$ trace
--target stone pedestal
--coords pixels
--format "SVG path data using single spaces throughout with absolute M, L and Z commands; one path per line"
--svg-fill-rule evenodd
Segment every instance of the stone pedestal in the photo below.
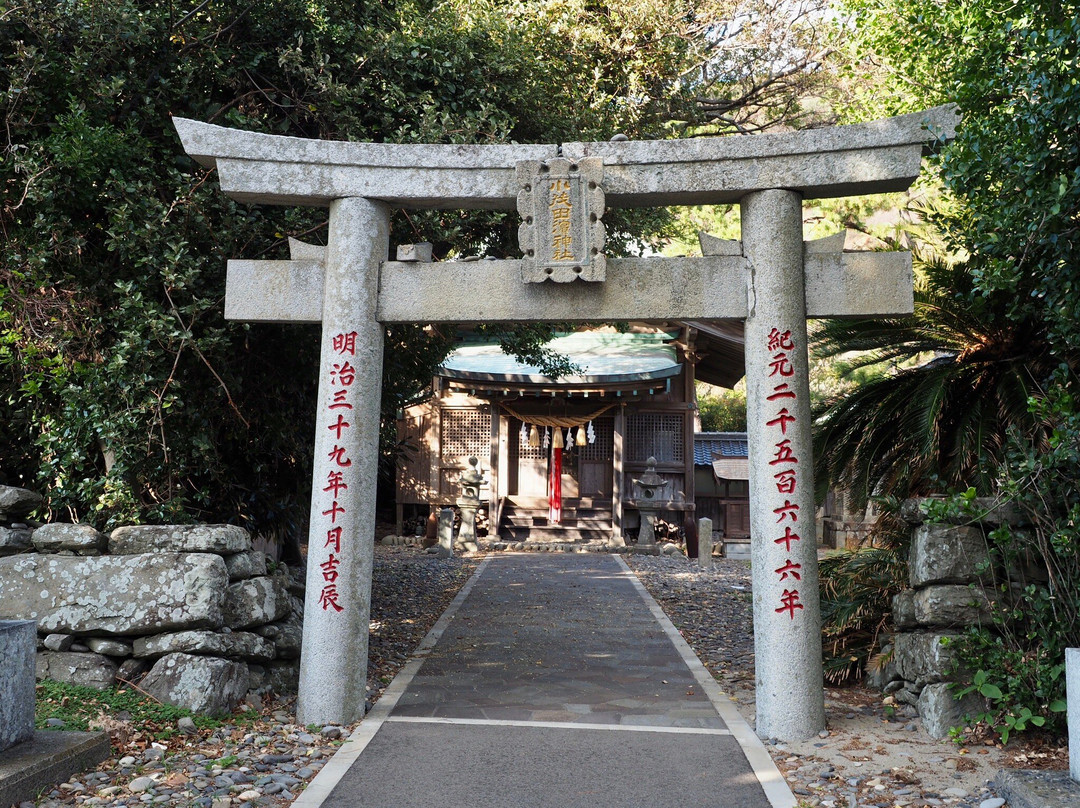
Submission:
M 713 549 L 712 520 L 708 518 L 701 518 L 698 522 L 698 545 L 699 549 L 698 554 L 698 563 L 702 570 L 711 570 L 713 566 L 712 553 Z
M 750 265 L 745 336 L 751 520 L 757 707 L 757 735 L 791 741 L 808 738 L 824 728 L 824 708 L 810 411 L 801 197 L 797 192 L 770 190 L 746 195 L 741 202 L 743 252 Z
M 31 739 L 34 733 L 36 625 L 34 621 L 0 621 L 0 751 Z
M 388 256 L 389 210 L 384 204 L 360 198 L 344 198 L 331 203 L 323 294 L 321 355 L 303 637 L 297 719 L 300 724 L 351 724 L 364 713 L 367 663 L 383 349 L 383 329 L 376 319 L 379 267 Z

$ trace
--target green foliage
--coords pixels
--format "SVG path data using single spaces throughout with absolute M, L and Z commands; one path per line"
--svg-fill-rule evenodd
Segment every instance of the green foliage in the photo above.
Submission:
M 947 101 L 955 102 L 963 118 L 955 140 L 939 157 L 940 175 L 953 205 L 946 215 L 932 217 L 952 254 L 966 258 L 955 288 L 964 305 L 991 315 L 985 323 L 1003 333 L 1012 329 L 1011 349 L 998 358 L 1004 367 L 1010 360 L 1024 375 L 999 403 L 988 388 L 968 403 L 972 410 L 1025 402 L 1028 415 L 984 432 L 964 408 L 956 417 L 966 424 L 968 445 L 982 444 L 981 456 L 994 468 L 990 476 L 981 467 L 943 477 L 957 488 L 995 489 L 1002 502 L 1009 503 L 1028 525 L 997 528 L 988 535 L 997 589 L 993 629 L 978 629 L 959 646 L 967 668 L 981 672 L 974 688 L 991 702 L 985 717 L 1004 737 L 1040 723 L 1059 730 L 1063 648 L 1076 643 L 1080 585 L 1077 526 L 1080 510 L 1075 469 L 1080 458 L 1080 420 L 1076 406 L 1077 346 L 1080 342 L 1080 102 L 1080 7 L 1075 0 L 1042 0 L 1004 5 L 986 0 L 947 4 L 926 0 L 846 0 L 857 30 L 852 42 L 860 60 L 883 65 L 889 79 L 868 111 L 902 111 Z
M 992 626 L 973 629 L 958 646 L 959 655 L 970 669 L 988 672 L 984 683 L 1001 692 L 1000 697 L 990 694 L 990 709 L 978 718 L 997 729 L 1005 741 L 1010 733 L 1032 725 L 1063 732 L 1061 709 L 1066 693 L 1062 674 L 1065 649 L 1080 644 L 1080 483 L 1075 472 L 1080 459 L 1080 417 L 1067 393 L 1059 388 L 1051 397 L 1031 402 L 1038 415 L 1054 424 L 1046 446 L 1039 451 L 1018 435 L 1012 442 L 1000 495 L 1018 517 L 987 534 L 996 599 Z
M 905 587 L 907 579 L 907 528 L 897 516 L 898 502 L 884 500 L 882 514 L 863 546 L 831 553 L 820 561 L 820 597 L 823 628 L 823 659 L 825 680 L 833 684 L 843 684 L 857 681 L 868 667 L 875 663 L 880 636 L 887 631 L 891 612 L 892 597 Z
M 46 492 L 50 517 L 86 521 L 106 530 L 122 522 L 206 520 L 238 522 L 257 532 L 296 537 L 306 520 L 319 336 L 313 327 L 229 324 L 221 317 L 226 258 L 286 258 L 286 236 L 325 239 L 325 212 L 238 206 L 219 192 L 213 175 L 186 157 L 170 124 L 172 114 L 255 131 L 346 140 L 447 143 L 607 139 L 617 130 L 635 137 L 667 120 L 686 92 L 670 80 L 696 58 L 691 43 L 668 25 L 676 5 L 472 1 L 360 4 L 329 0 L 271 0 L 253 5 L 179 0 L 167 4 L 134 0 L 107 3 L 30 0 L 7 8 L 0 22 L 0 222 L 6 246 L 0 258 L 0 433 L 1 481 L 29 486 Z M 393 241 L 432 241 L 437 254 L 514 254 L 517 221 L 505 213 L 436 212 L 394 215 Z M 418 325 L 387 329 L 383 423 L 421 392 L 451 343 L 446 335 Z M 611 242 L 618 250 L 646 242 L 664 227 L 664 214 L 612 217 Z M 392 429 L 386 428 L 383 457 L 393 457 Z
M 970 717 L 972 721 L 985 724 L 998 733 L 1004 745 L 1011 735 L 1033 727 L 1060 730 L 1065 730 L 1064 714 L 1067 703 L 1060 697 L 1047 702 L 1042 694 L 1062 691 L 1064 666 L 1051 664 L 1033 665 L 1031 661 L 1019 660 L 1007 653 L 1003 654 L 993 635 L 986 632 L 977 632 L 967 638 L 965 645 L 969 654 L 993 665 L 992 673 L 982 669 L 973 674 L 971 685 L 955 688 L 955 694 L 958 699 L 975 692 L 986 700 L 987 709 Z M 1019 680 L 1015 674 L 1018 668 L 1035 670 L 1044 677 L 1045 681 L 1040 682 L 1040 692 L 1030 706 L 1022 701 L 1028 697 L 1026 683 Z M 1019 690 L 1009 689 L 1012 684 L 1019 685 Z M 1001 682 L 1001 686 L 993 683 L 992 678 Z
M 176 721 L 183 716 L 191 717 L 198 729 L 221 727 L 221 719 L 195 714 L 187 710 L 163 704 L 131 688 L 102 690 L 44 679 L 36 685 L 35 727 L 45 729 L 49 718 L 60 719 L 65 723 L 63 729 L 85 731 L 100 724 L 101 719 L 123 713 L 130 715 L 130 722 L 149 730 L 156 739 L 165 739 L 176 734 Z
M 878 365 L 894 369 L 815 405 L 815 452 L 819 490 L 835 484 L 851 492 L 858 508 L 873 494 L 886 493 L 899 497 L 941 491 L 943 486 L 971 485 L 988 494 L 1003 462 L 1008 430 L 1018 429 L 1035 441 L 1042 432 L 1042 422 L 1029 411 L 1028 399 L 1051 371 L 1045 351 L 1045 336 L 1036 320 L 1014 321 L 1005 316 L 1012 297 L 998 293 L 973 297 L 972 277 L 966 265 L 916 250 L 918 273 L 915 289 L 915 317 L 819 321 L 811 332 L 810 346 L 815 358 L 849 357 L 842 371 L 844 376 Z
M 697 400 L 702 431 L 710 432 L 745 432 L 747 427 L 745 384 L 741 383 L 733 390 L 709 387 L 707 393 L 704 385 L 699 385 Z

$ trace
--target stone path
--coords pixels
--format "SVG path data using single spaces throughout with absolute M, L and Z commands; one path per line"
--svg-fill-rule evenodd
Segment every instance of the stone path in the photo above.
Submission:
M 518 556 L 507 553 L 487 560 L 354 734 L 294 804 L 299 808 L 359 808 L 366 806 L 465 808 L 513 805 L 546 808 L 709 805 L 736 808 L 791 808 L 796 801 L 763 747 L 642 586 L 617 555 Z

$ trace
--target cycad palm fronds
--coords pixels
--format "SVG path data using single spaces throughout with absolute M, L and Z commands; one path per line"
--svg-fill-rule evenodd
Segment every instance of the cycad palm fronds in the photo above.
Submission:
M 815 407 L 815 451 L 819 491 L 834 485 L 850 492 L 858 508 L 877 492 L 903 496 L 959 485 L 986 490 L 996 475 L 1009 427 L 1019 426 L 1026 435 L 1037 435 L 1041 427 L 1028 412 L 1028 400 L 1049 372 L 1044 333 L 1031 322 L 1008 319 L 1006 296 L 975 296 L 968 267 L 915 251 L 917 274 L 914 317 L 870 320 L 820 320 L 811 333 L 811 351 L 815 356 L 837 358 L 856 352 L 856 358 L 847 363 L 847 372 L 887 362 L 897 369 Z
M 859 679 L 878 649 L 878 637 L 886 629 L 891 615 L 892 599 L 907 583 L 907 526 L 897 516 L 899 503 L 894 500 L 882 504 L 884 509 L 864 546 L 831 554 L 820 561 L 820 597 L 823 631 L 824 675 L 831 684 L 841 684 Z

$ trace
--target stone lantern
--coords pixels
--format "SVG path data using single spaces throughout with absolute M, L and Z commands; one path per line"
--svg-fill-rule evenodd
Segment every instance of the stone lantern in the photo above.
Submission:
M 656 457 L 648 457 L 646 470 L 640 479 L 633 479 L 633 497 L 641 516 L 641 522 L 637 543 L 638 547 L 652 547 L 655 543 L 655 527 L 662 503 L 670 499 L 670 481 L 662 479 L 655 471 Z
M 473 456 L 468 459 L 470 467 L 461 473 L 459 480 L 461 493 L 456 503 L 459 509 L 461 517 L 461 522 L 455 546 L 463 550 L 473 552 L 477 551 L 475 519 L 481 503 L 479 495 L 480 487 L 484 480 L 482 473 L 477 468 L 479 462 L 477 457 Z

